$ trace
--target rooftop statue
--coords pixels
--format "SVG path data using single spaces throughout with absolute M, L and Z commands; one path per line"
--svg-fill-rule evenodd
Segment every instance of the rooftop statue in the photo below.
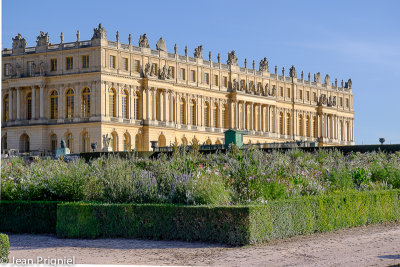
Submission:
M 269 70 L 268 61 L 266 57 L 264 57 L 264 59 L 260 61 L 259 66 L 259 71 L 265 71 L 269 72 Z
M 289 73 L 290 77 L 295 78 L 297 78 L 297 75 L 296 70 L 294 66 L 295 65 L 292 65 L 289 70 Z
M 321 83 L 321 75 L 319 71 L 318 73 L 314 74 L 314 82 Z
M 329 85 L 330 83 L 330 77 L 327 73 L 324 80 L 325 85 L 326 84 Z
M 202 59 L 203 57 L 203 53 L 202 55 L 203 49 L 202 45 L 201 45 L 199 46 L 196 48 L 195 48 L 194 52 L 194 56 L 195 58 L 199 58 Z
M 13 42 L 12 47 L 14 49 L 26 48 L 27 43 L 24 37 L 23 39 L 22 36 L 19 32 L 18 35 L 14 38 L 12 38 Z
M 229 54 L 228 52 L 228 56 L 227 63 L 229 65 L 233 65 L 237 66 L 238 64 L 238 60 L 235 54 L 235 50 L 232 50 Z
M 94 28 L 94 32 L 92 37 L 91 40 L 96 39 L 107 39 L 107 36 L 106 31 L 104 27 L 102 27 L 101 23 L 99 23 L 98 28 Z
M 49 43 L 49 37 L 47 32 L 46 34 L 42 31 L 40 31 L 40 35 L 38 36 L 37 37 L 37 42 L 36 40 L 37 46 L 47 46 Z
M 344 88 L 346 88 L 351 89 L 352 87 L 352 80 L 350 79 L 349 78 L 347 82 L 345 82 L 345 84 Z
M 166 44 L 165 40 L 161 37 L 156 44 L 156 49 L 160 51 L 164 51 L 167 52 Z
M 150 48 L 146 34 L 144 34 L 140 36 L 139 41 L 138 43 L 139 47 Z
M 142 68 L 142 74 L 144 78 L 148 78 L 148 77 L 150 74 L 150 68 L 151 68 L 149 63 L 146 63 L 145 67 L 144 68 L 143 70 Z

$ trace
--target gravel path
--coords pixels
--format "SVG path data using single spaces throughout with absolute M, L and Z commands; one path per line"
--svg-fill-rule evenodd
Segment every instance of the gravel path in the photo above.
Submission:
M 75 256 L 76 264 L 124 264 L 147 265 L 197 265 L 262 266 L 349 266 L 386 266 L 400 264 L 400 222 L 361 227 L 320 234 L 316 234 L 308 236 L 300 236 L 259 245 L 240 247 L 230 247 L 216 244 L 194 243 L 174 241 L 131 240 L 127 239 L 96 239 L 90 240 L 68 239 L 59 239 L 51 235 L 40 235 L 10 234 L 10 258 L 35 258 L 39 256 L 46 258 L 61 258 Z

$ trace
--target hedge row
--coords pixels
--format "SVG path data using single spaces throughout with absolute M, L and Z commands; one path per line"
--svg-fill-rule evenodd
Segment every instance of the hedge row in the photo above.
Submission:
M 224 207 L 190 206 L 152 205 L 118 204 L 101 204 L 67 203 L 58 205 L 57 230 L 57 236 L 62 237 L 76 238 L 115 237 L 164 239 L 169 240 L 176 239 L 192 241 L 198 240 L 203 241 L 224 243 L 235 245 L 252 244 L 285 237 L 316 232 L 320 232 L 380 222 L 400 220 L 400 190 L 340 194 L 328 196 L 319 196 L 271 202 L 261 206 Z
M 57 202 L 43 201 L 0 201 L 0 231 L 19 233 L 56 233 L 57 209 Z
M 9 253 L 9 248 L 10 244 L 9 243 L 9 239 L 7 235 L 5 234 L 0 233 L 0 264 L 8 263 L 9 261 L 8 257 Z
M 224 243 L 235 245 L 252 244 L 295 235 L 307 234 L 381 222 L 400 220 L 400 190 L 389 190 L 307 197 L 296 199 L 272 201 L 260 206 L 229 206 L 223 207 L 160 205 L 82 203 L 78 202 L 68 203 L 46 202 L 14 202 L 6 201 L 0 202 L 0 231 L 26 233 L 57 233 L 58 237 L 78 238 L 114 237 L 141 238 L 172 240 L 202 241 Z

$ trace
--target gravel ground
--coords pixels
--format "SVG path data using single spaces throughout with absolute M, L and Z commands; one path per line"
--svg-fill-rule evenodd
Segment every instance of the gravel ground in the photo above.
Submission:
M 299 236 L 283 240 L 279 240 L 259 245 L 239 247 L 231 247 L 222 245 L 194 242 L 138 240 L 126 239 L 94 239 L 90 240 L 74 239 L 59 239 L 52 235 L 10 234 L 10 259 L 35 258 L 39 256 L 45 258 L 72 258 L 74 255 L 76 264 L 123 264 L 146 265 L 189 265 L 262 266 L 386 266 L 400 264 L 400 222 L 374 225 L 306 236 Z

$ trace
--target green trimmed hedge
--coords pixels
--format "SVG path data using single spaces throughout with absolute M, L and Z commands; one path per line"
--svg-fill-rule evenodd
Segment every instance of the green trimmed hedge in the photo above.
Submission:
M 10 247 L 8 235 L 0 233 L 0 264 L 8 263 L 9 261 L 8 257 L 9 253 L 9 245 Z
M 224 243 L 235 245 L 252 244 L 285 237 L 316 232 L 321 232 L 374 223 L 396 220 L 400 220 L 400 190 L 375 191 L 322 196 L 305 197 L 297 199 L 272 201 L 262 206 L 211 207 L 205 206 L 142 205 L 132 204 L 101 204 L 79 203 L 66 203 L 58 205 L 57 228 L 58 237 L 78 238 L 115 237 L 167 239 L 166 240 L 178 239 L 192 241 L 198 240 L 203 241 Z
M 0 201 L 0 231 L 19 233 L 56 233 L 57 209 L 57 202 L 43 201 Z

